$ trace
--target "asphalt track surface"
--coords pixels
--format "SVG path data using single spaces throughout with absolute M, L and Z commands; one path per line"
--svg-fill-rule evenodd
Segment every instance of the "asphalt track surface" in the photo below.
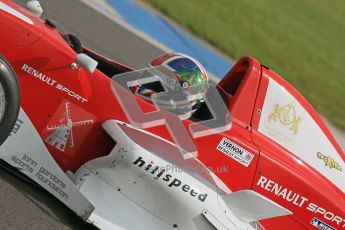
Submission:
M 61 23 L 65 31 L 76 35 L 81 39 L 83 44 L 106 56 L 124 63 L 135 68 L 143 68 L 155 57 L 161 54 L 162 51 L 133 34 L 126 29 L 100 14 L 77 0 L 42 0 L 41 3 L 45 13 L 41 17 L 51 19 Z M 95 229 L 94 227 L 81 221 L 74 213 L 70 211 L 57 200 L 47 193 L 30 185 L 9 173 L 0 167 L 0 230 L 13 229 L 23 229 L 27 230 L 46 229 Z M 26 1 L 22 0 L 13 0 L 23 6 Z

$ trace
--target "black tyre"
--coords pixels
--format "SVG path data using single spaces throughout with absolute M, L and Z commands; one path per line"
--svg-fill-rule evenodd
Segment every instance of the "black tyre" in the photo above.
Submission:
M 10 134 L 16 122 L 18 115 L 20 107 L 20 94 L 17 77 L 14 71 L 11 66 L 5 58 L 0 54 L 0 146 L 5 141 Z

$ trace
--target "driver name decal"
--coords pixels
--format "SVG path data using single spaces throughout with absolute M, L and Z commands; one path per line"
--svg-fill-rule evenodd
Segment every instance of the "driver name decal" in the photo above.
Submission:
M 224 153 L 238 162 L 247 167 L 249 166 L 254 157 L 254 155 L 231 141 L 228 139 L 224 137 L 220 142 L 217 147 L 217 151 L 218 150 Z
M 333 169 L 333 168 L 339 171 L 342 171 L 342 168 L 340 164 L 335 161 L 335 159 L 330 156 L 327 156 L 321 153 L 322 152 L 317 152 L 317 155 L 318 159 L 323 160 L 325 162 L 325 166 L 327 166 L 331 169 Z

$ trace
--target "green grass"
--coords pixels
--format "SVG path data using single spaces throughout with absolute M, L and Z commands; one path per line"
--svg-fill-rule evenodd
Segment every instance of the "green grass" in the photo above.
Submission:
M 345 1 L 339 0 L 226 0 L 172 0 L 168 1 L 156 0 L 145 0 L 173 20 L 207 42 L 221 50 L 230 57 L 235 60 L 247 55 L 252 56 L 281 75 L 299 90 L 316 108 L 322 114 L 337 126 L 345 130 Z

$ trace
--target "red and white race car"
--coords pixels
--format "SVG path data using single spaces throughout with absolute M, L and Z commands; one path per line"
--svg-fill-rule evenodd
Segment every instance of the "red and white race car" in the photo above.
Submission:
M 251 57 L 242 58 L 216 86 L 208 86 L 207 90 L 219 92 L 214 98 L 222 98 L 220 102 L 231 116 L 224 116 L 227 130 L 214 128 L 206 131 L 207 123 L 217 121 L 217 115 L 207 110 L 212 106 L 213 98 L 203 105 L 193 116 L 186 119 L 172 113 L 157 110 L 157 105 L 132 94 L 130 90 L 131 83 L 143 79 L 154 79 L 163 83 L 172 73 L 163 67 L 152 67 L 142 70 L 134 70 L 124 65 L 108 59 L 81 45 L 75 36 L 62 34 L 51 21 L 38 18 L 42 11 L 37 1 L 30 1 L 26 10 L 7 0 L 0 0 L 0 144 L 0 158 L 16 170 L 52 194 L 83 219 L 102 229 L 340 229 L 345 229 L 345 156 L 318 114 L 300 93 L 274 72 Z M 192 140 L 192 145 L 181 145 L 181 135 Z M 175 127 L 183 127 L 184 131 L 174 136 Z M 171 114 L 176 118 L 165 117 L 161 114 Z M 201 131 L 193 136 L 193 130 Z

